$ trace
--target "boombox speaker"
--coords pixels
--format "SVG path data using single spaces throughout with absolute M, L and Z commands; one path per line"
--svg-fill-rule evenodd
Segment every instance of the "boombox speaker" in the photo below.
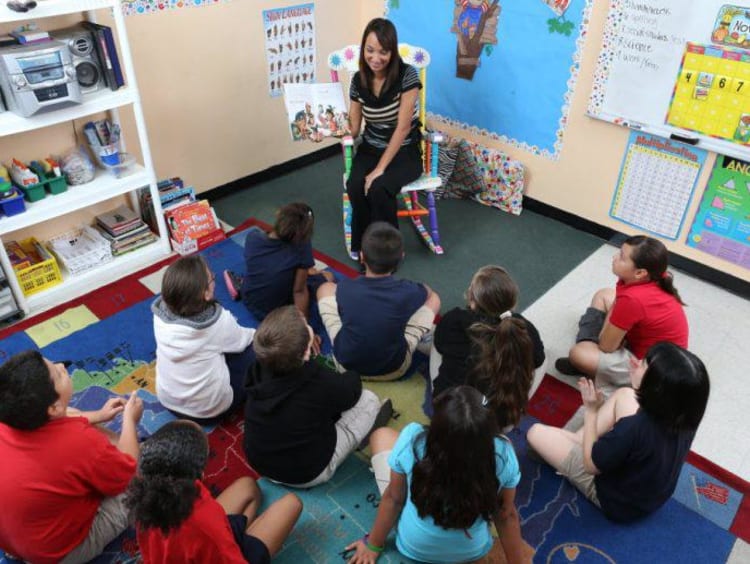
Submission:
M 54 39 L 65 42 L 69 50 L 76 72 L 77 81 L 84 96 L 90 93 L 106 87 L 103 71 L 103 67 L 98 57 L 93 34 L 79 25 L 64 29 L 50 31 L 49 35 Z

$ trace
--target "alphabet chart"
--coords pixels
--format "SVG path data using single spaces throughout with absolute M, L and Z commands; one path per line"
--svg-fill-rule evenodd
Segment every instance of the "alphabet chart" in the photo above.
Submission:
M 610 216 L 638 228 L 674 241 L 679 233 L 701 169 L 706 157 L 706 151 L 658 137 L 633 131 L 630 137 L 610 211 Z
M 666 122 L 677 127 L 728 140 L 741 145 L 750 146 L 750 51 L 688 43 L 684 55 L 668 112 Z

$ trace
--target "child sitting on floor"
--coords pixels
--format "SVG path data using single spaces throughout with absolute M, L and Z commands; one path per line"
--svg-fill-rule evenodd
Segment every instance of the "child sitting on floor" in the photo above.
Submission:
M 214 300 L 215 278 L 201 254 L 180 258 L 168 267 L 162 280 L 162 295 L 150 306 L 154 316 L 154 332 L 157 346 L 156 355 L 156 392 L 160 403 L 178 416 L 191 419 L 201 424 L 211 424 L 245 403 L 244 381 L 254 358 L 251 345 L 255 329 L 240 326 L 233 315 Z
M 128 399 L 110 398 L 100 410 L 67 415 L 73 391 L 72 381 L 63 364 L 53 364 L 36 351 L 31 350 L 14 355 L 0 367 L 0 497 L 2 504 L 0 515 L 0 548 L 15 557 L 30 562 L 45 564 L 59 563 L 72 564 L 87 562 L 101 554 L 104 548 L 128 527 L 128 515 L 123 493 L 135 473 L 139 449 L 136 426 L 144 412 L 142 402 L 133 392 Z M 92 425 L 109 421 L 122 412 L 122 430 L 119 437 L 110 437 Z
M 518 461 L 510 441 L 499 435 L 495 416 L 485 405 L 485 398 L 475 389 L 468 386 L 450 388 L 435 399 L 433 420 L 428 427 L 412 422 L 399 433 L 389 428 L 378 429 L 371 437 L 372 467 L 382 497 L 375 521 L 369 533 L 346 547 L 347 551 L 355 551 L 349 563 L 374 563 L 383 550 L 390 530 L 396 526 L 395 544 L 398 551 L 409 559 L 421 562 L 442 563 L 473 562 L 487 555 L 493 546 L 490 522 L 495 524 L 507 563 L 520 563 L 525 550 L 521 537 L 519 517 L 515 505 L 516 488 L 521 477 Z
M 474 275 L 466 294 L 468 307 L 452 309 L 442 317 L 436 328 L 430 358 L 430 372 L 433 379 L 433 393 L 435 397 L 450 387 L 465 384 L 472 385 L 485 394 L 497 415 L 500 429 L 517 425 L 525 408 L 534 380 L 540 381 L 544 374 L 544 347 L 538 332 L 532 323 L 519 314 L 512 311 L 518 301 L 519 291 L 517 284 L 503 268 L 491 265 L 480 268 Z
M 559 358 L 554 365 L 560 373 L 567 375 L 584 375 L 593 377 L 606 396 L 618 387 L 629 385 L 629 368 L 632 360 L 642 359 L 652 345 L 661 341 L 670 341 L 685 349 L 688 345 L 688 325 L 681 298 L 673 284 L 673 277 L 668 271 L 668 251 L 662 242 L 649 236 L 629 236 L 612 258 L 612 272 L 619 278 L 615 288 L 604 288 L 596 292 L 589 307 L 580 320 L 576 343 L 570 350 L 568 358 Z
M 588 378 L 580 378 L 579 383 L 585 411 L 583 428 L 576 433 L 537 423 L 530 428 L 527 434 L 528 443 L 541 457 L 565 477 L 610 519 L 619 522 L 633 521 L 654 512 L 670 498 L 676 487 L 681 469 L 707 405 L 710 385 L 706 368 L 695 355 L 670 342 L 661 342 L 651 347 L 642 360 L 632 360 L 630 370 L 630 387 L 620 387 L 605 402 L 601 391 Z
M 307 318 L 309 310 L 309 300 L 310 292 L 314 296 L 318 286 L 327 280 L 332 281 L 334 276 L 329 272 L 320 272 L 315 269 L 311 242 L 314 223 L 313 211 L 307 204 L 298 202 L 285 205 L 278 210 L 275 225 L 269 234 L 256 226 L 249 229 L 246 237 L 244 250 L 245 266 L 244 276 L 224 270 L 224 279 L 232 299 L 241 299 L 259 322 L 271 311 L 283 305 L 294 304 Z
M 365 378 L 376 380 L 395 380 L 402 376 L 411 364 L 413 354 L 421 340 L 431 331 L 434 319 L 440 308 L 440 297 L 426 285 L 397 279 L 393 276 L 404 255 L 402 235 L 396 228 L 385 222 L 374 222 L 366 230 L 362 239 L 361 260 L 365 268 L 365 275 L 354 279 L 343 279 L 338 284 L 326 283 L 318 289 L 318 305 L 322 320 L 332 343 L 335 360 L 340 371 L 354 370 Z
M 257 359 L 248 381 L 248 397 L 245 408 L 244 448 L 248 461 L 259 473 L 276 481 L 299 487 L 309 487 L 328 481 L 347 456 L 364 441 L 372 429 L 386 424 L 393 412 L 390 400 L 380 403 L 376 395 L 368 390 L 363 390 L 359 376 L 353 372 L 339 374 L 310 359 L 313 343 L 313 332 L 295 306 L 285 306 L 270 313 L 259 326 L 254 343 Z
M 287 494 L 258 515 L 262 496 L 256 481 L 249 477 L 238 478 L 215 499 L 201 481 L 208 457 L 208 441 L 203 431 L 196 423 L 186 420 L 178 420 L 165 425 L 143 444 L 138 476 L 134 479 L 128 491 L 127 504 L 132 508 L 136 521 L 137 540 L 144 564 L 179 563 L 238 563 L 266 564 L 281 548 L 301 513 L 303 503 L 293 494 Z

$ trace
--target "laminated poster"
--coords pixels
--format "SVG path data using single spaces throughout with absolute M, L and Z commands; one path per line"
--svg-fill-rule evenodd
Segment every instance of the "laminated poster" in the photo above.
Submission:
M 263 18 L 265 49 L 269 94 L 274 97 L 282 95 L 284 84 L 311 83 L 315 81 L 315 38 L 314 3 L 310 3 L 289 7 L 263 11 Z
M 706 151 L 663 138 L 634 131 L 630 136 L 610 212 L 611 217 L 664 238 L 675 240 L 679 233 L 701 169 L 706 157 Z
M 741 266 L 750 269 L 750 163 L 730 157 L 718 155 L 716 162 L 686 241 L 687 245 Z

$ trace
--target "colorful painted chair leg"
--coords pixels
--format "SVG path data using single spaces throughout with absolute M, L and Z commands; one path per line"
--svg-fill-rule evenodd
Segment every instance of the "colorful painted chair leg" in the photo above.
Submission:
M 423 224 L 419 216 L 411 216 L 412 222 L 420 236 L 431 251 L 437 255 L 442 255 L 444 251 L 443 250 L 439 243 L 436 244 L 432 237 Z M 403 197 L 402 201 L 407 210 L 413 210 L 411 199 L 408 197 Z M 436 221 L 434 226 L 437 227 Z M 433 209 L 434 207 L 434 200 L 433 202 Z
M 352 211 L 347 192 L 344 192 L 342 201 L 343 207 L 343 219 L 346 253 L 351 254 L 351 243 L 352 239 L 351 228 L 351 221 Z

